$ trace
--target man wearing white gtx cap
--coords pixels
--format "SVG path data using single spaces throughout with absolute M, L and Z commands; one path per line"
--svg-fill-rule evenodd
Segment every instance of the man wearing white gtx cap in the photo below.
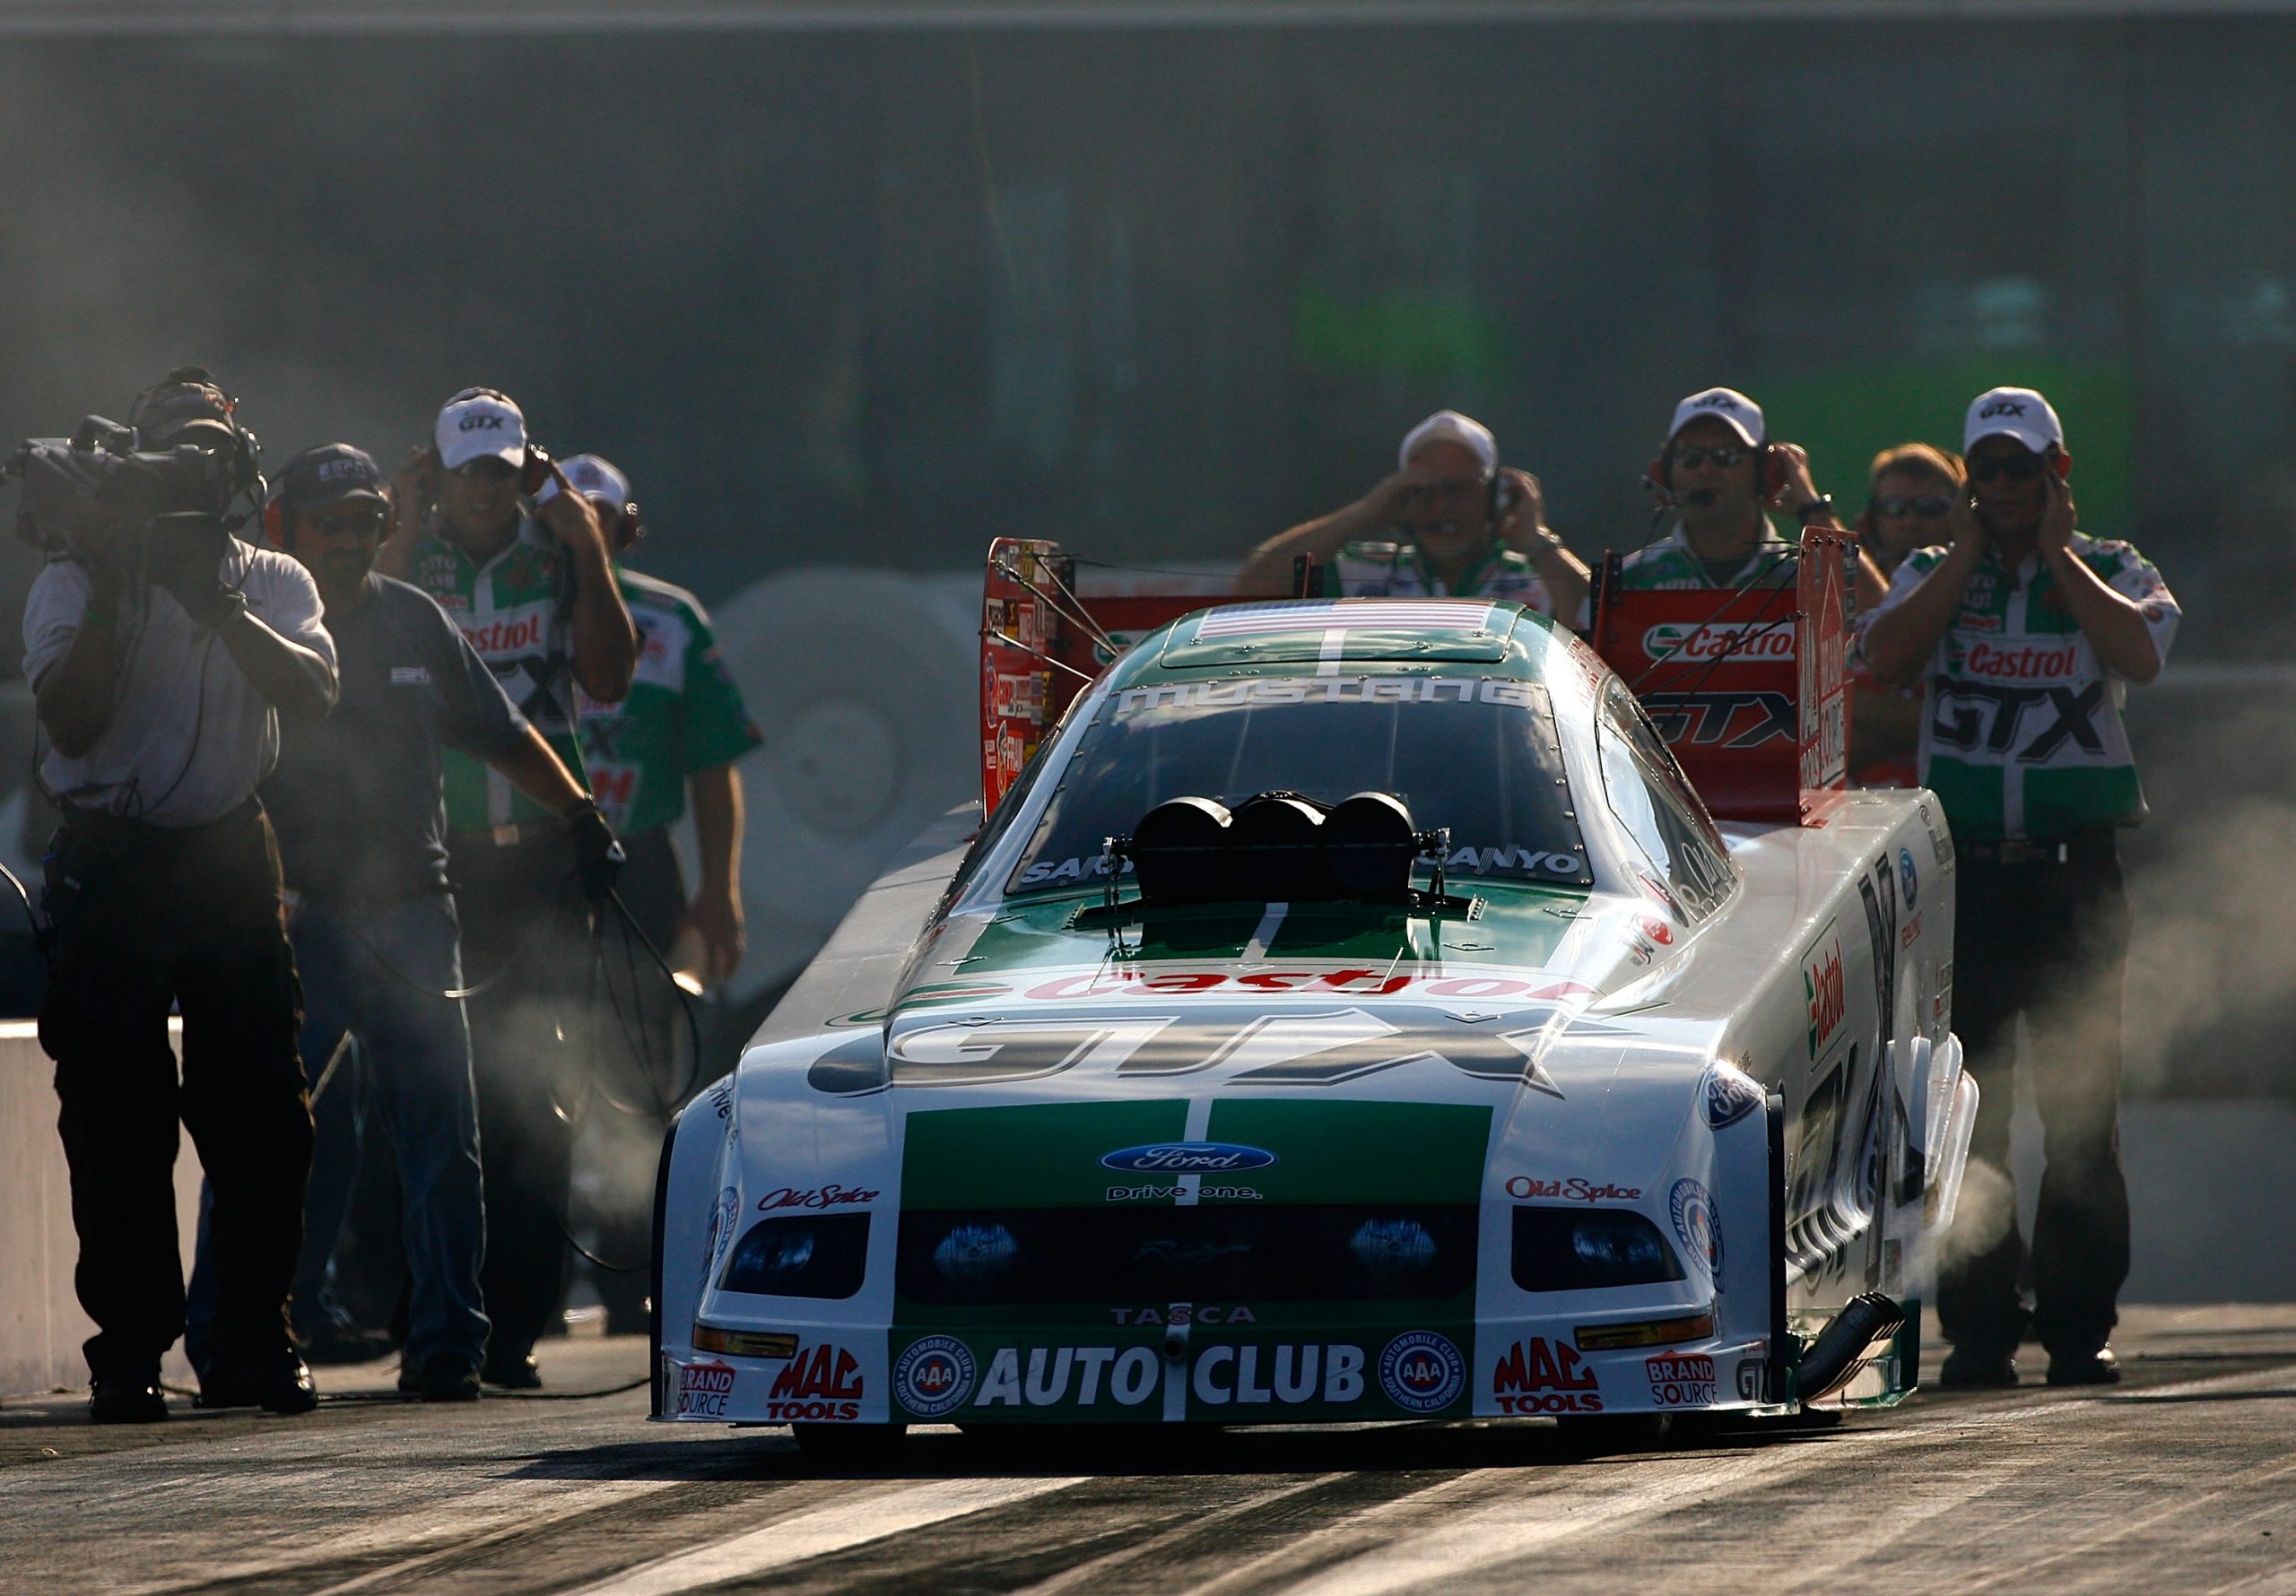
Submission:
M 1398 451 L 1398 468 L 1357 502 L 1287 531 L 1256 548 L 1238 583 L 1239 594 L 1292 595 L 1295 561 L 1303 554 L 1333 569 L 1341 594 L 1356 597 L 1470 596 L 1514 600 L 1546 615 L 1574 620 L 1582 610 L 1588 572 L 1545 524 L 1539 481 L 1526 472 L 1501 466 L 1490 429 L 1459 412 L 1445 410 L 1430 416 L 1406 433 Z
M 1921 780 L 1944 803 L 1958 848 L 1953 1019 L 1982 1095 L 1969 1157 L 1995 1174 L 1965 1188 L 1937 1297 L 1941 1325 L 1955 1347 L 1942 1373 L 1946 1385 L 2013 1385 L 2013 1355 L 2028 1320 L 2018 1292 L 2023 1249 L 2008 1182 L 2015 1018 L 2026 1016 L 2034 1095 L 2046 1135 L 2046 1162 L 2030 1253 L 2035 1303 L 2031 1320 L 2048 1354 L 2051 1384 L 2108 1384 L 2119 1377 L 2108 1344 L 2128 1264 L 2129 1204 L 2117 1151 L 2121 997 L 2129 925 L 2115 834 L 2142 819 L 2145 808 L 2120 712 L 2128 683 L 2150 681 L 2161 669 L 2181 612 L 2155 569 L 2129 544 L 2077 532 L 2064 429 L 2051 405 L 2032 389 L 2003 387 L 1980 395 L 1966 414 L 1967 485 L 1947 518 L 1952 545 L 1915 551 L 1901 564 L 1865 639 L 1869 669 L 1887 685 L 1908 686 L 1926 675 L 1929 702 L 1920 737 Z
M 531 1348 L 561 1307 L 567 1243 L 563 1229 L 573 1132 L 559 1105 L 573 1099 L 575 1071 L 587 1068 L 588 921 L 611 885 L 611 864 L 571 880 L 566 844 L 570 829 L 594 836 L 607 829 L 594 802 L 556 816 L 477 759 L 448 750 L 445 776 L 450 858 L 468 979 L 483 990 L 467 1001 L 488 1232 L 481 1284 L 491 1327 L 482 1375 L 488 1384 L 526 1389 L 540 1383 Z M 597 511 L 530 440 L 520 407 L 496 389 L 466 388 L 439 412 L 430 450 L 412 461 L 398 482 L 399 520 L 378 567 L 412 581 L 439 603 L 578 780 L 585 771 L 577 738 L 576 687 L 610 702 L 627 695 L 637 655 L 636 632 L 615 581 Z M 526 496 L 554 481 L 562 490 L 529 514 Z
M 1762 409 L 1734 388 L 1714 387 L 1687 396 L 1677 403 L 1659 455 L 1645 473 L 1646 483 L 1676 516 L 1664 535 L 1621 561 L 1621 585 L 1627 589 L 1720 589 L 1790 585 L 1796 578 L 1797 542 L 1779 533 L 1765 512 L 1773 509 L 1791 518 L 1796 530 L 1814 525 L 1840 529 L 1830 497 L 1816 490 L 1806 452 L 1796 444 L 1769 441 Z M 1861 559 L 1853 566 L 1860 608 L 1879 601 L 1881 580 Z

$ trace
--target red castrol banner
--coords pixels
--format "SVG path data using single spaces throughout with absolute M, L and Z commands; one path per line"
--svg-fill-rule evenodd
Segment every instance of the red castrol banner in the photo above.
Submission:
M 1843 785 L 1848 728 L 1847 646 L 1842 582 L 1844 535 L 1814 531 L 1805 533 L 1796 582 L 1791 586 L 1722 590 L 1619 591 L 1614 555 L 1606 565 L 1592 641 L 1599 655 L 1634 690 L 1710 811 L 1719 818 L 1799 821 L 1809 809 L 1808 794 Z

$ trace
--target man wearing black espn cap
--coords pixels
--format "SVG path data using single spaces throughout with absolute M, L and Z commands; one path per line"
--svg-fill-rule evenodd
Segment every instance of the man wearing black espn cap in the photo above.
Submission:
M 400 1390 L 428 1400 L 474 1400 L 490 1329 L 479 1287 L 485 1237 L 480 1143 L 454 901 L 449 895 L 443 766 L 449 747 L 483 761 L 552 812 L 567 815 L 576 869 L 597 870 L 614 840 L 584 791 L 440 606 L 417 588 L 372 570 L 391 507 L 375 462 L 361 450 L 338 442 L 303 451 L 284 466 L 265 517 L 268 534 L 315 577 L 341 657 L 342 698 L 325 724 L 293 730 L 262 794 L 275 819 L 306 1002 L 301 1054 L 317 1088 L 317 1146 L 298 1288 L 298 1317 L 308 1325 L 349 1197 L 361 1138 L 351 1080 L 322 1077 L 347 1034 L 361 1042 L 367 1102 L 379 1119 L 396 1162 L 411 1293 Z
M 181 1121 L 212 1179 L 217 1295 L 214 1357 L 202 1384 L 202 1404 L 308 1411 L 316 1397 L 289 1339 L 285 1308 L 300 1236 L 311 1130 L 296 1037 L 300 1016 L 295 970 L 281 922 L 278 852 L 256 787 L 277 759 L 281 721 L 319 721 L 336 696 L 335 654 L 311 577 L 287 557 L 237 542 L 217 507 L 154 524 L 110 525 L 51 561 L 32 585 L 24 616 L 25 672 L 53 747 L 40 772 L 63 816 L 44 878 L 51 960 L 39 1028 L 55 1071 L 81 1254 L 74 1284 L 98 1333 L 86 1343 L 98 1422 L 165 1418 L 158 1364 L 185 1326 L 172 1173 Z M 253 440 L 236 423 L 233 403 L 202 369 L 183 368 L 140 396 L 130 418 L 150 450 L 187 445 L 239 451 L 233 474 L 252 481 Z M 184 1018 L 180 1075 L 167 1032 L 171 1004 Z

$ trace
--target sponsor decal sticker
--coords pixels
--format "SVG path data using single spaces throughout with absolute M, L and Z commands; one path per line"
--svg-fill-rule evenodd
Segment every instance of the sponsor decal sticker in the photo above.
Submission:
M 1389 1342 L 1379 1357 L 1378 1372 L 1382 1390 L 1396 1405 L 1415 1412 L 1434 1412 L 1453 1402 L 1464 1388 L 1465 1370 L 1462 1357 L 1450 1340 L 1431 1331 L 1407 1331 Z
M 1605 1183 L 1594 1183 L 1580 1177 L 1551 1180 L 1518 1175 L 1508 1179 L 1504 1187 L 1509 1195 L 1518 1200 L 1544 1199 L 1589 1203 L 1613 1201 L 1634 1201 L 1642 1195 L 1641 1188 Z
M 1181 1194 L 1178 1185 L 1147 1184 L 1136 1186 L 1110 1186 L 1106 1189 L 1106 1201 L 1173 1201 Z M 1257 1188 L 1230 1185 L 1200 1185 L 1196 1193 L 1199 1201 L 1261 1201 L 1263 1193 Z
M 843 1187 L 833 1183 L 816 1189 L 778 1188 L 761 1197 L 757 1205 L 759 1211 L 771 1211 L 793 1208 L 815 1210 L 850 1205 L 866 1205 L 882 1194 L 878 1190 Z
M 719 1192 L 712 1210 L 710 1235 L 705 1255 L 704 1273 L 711 1272 L 722 1259 L 732 1238 L 739 1213 L 740 1195 L 736 1188 L 728 1185 Z
M 1685 661 L 1716 661 L 1720 659 L 1790 661 L 1796 657 L 1794 627 L 1788 622 L 1723 622 L 1665 623 L 1648 629 L 1643 639 L 1644 651 L 1653 662 L 1677 656 Z
M 1718 1277 L 1723 1263 L 1723 1240 L 1710 1195 L 1701 1184 L 1690 1177 L 1676 1181 L 1669 1197 L 1670 1216 L 1677 1236 L 1689 1252 L 1704 1262 L 1710 1277 Z
M 1718 1061 L 1709 1069 L 1703 1086 L 1704 1116 L 1709 1126 L 1718 1131 L 1763 1106 L 1767 1097 L 1760 1085 L 1736 1068 Z
M 1535 1337 L 1515 1343 L 1495 1366 L 1492 1378 L 1492 1394 L 1502 1413 L 1522 1415 L 1603 1412 L 1598 1376 L 1568 1341 Z
M 1807 1009 L 1807 1045 L 1809 1057 L 1813 1063 L 1826 1050 L 1847 1018 L 1846 981 L 1839 935 L 1829 929 L 1811 952 L 1805 956 L 1802 969 Z
M 1735 1382 L 1738 1397 L 1744 1401 L 1764 1403 L 1772 1401 L 1767 1342 L 1758 1342 L 1742 1357 L 1736 1369 Z
M 971 1393 L 977 1372 L 972 1354 L 963 1342 L 947 1335 L 924 1337 L 906 1349 L 893 1368 L 893 1391 L 902 1407 L 920 1418 L 939 1418 L 957 1410 Z
M 719 1418 L 726 1417 L 727 1405 L 735 1389 L 737 1371 L 731 1366 L 714 1359 L 680 1366 L 675 1409 L 676 1417 Z
M 1662 1407 L 1710 1406 L 1715 1401 L 1715 1365 L 1711 1356 L 1669 1353 L 1648 1357 L 1645 1363 L 1653 1403 Z
M 1918 875 L 1915 861 L 1909 850 L 1901 846 L 1899 852 L 1898 868 L 1899 882 L 1906 906 L 1909 911 L 1914 906 L 1918 898 Z
M 1255 1147 L 1213 1142 L 1179 1142 L 1153 1144 L 1119 1149 L 1103 1155 L 1099 1161 L 1104 1167 L 1127 1173 L 1178 1175 L 1208 1173 L 1222 1174 L 1266 1167 L 1279 1162 L 1275 1154 Z
M 1176 1302 L 1162 1309 L 1152 1305 L 1135 1309 L 1119 1307 L 1109 1309 L 1114 1323 L 1120 1326 L 1179 1326 L 1192 1324 L 1239 1324 L 1258 1323 L 1256 1313 L 1248 1305 L 1194 1305 Z
M 1118 694 L 1112 711 L 1117 718 L 1154 710 L 1257 707 L 1307 702 L 1387 704 L 1442 701 L 1535 707 L 1543 696 L 1536 684 L 1509 680 L 1457 677 L 1397 676 L 1394 677 L 1289 679 L 1210 681 L 1136 688 Z
M 802 1349 L 778 1374 L 769 1393 L 767 1418 L 777 1422 L 848 1422 L 858 1419 L 865 1383 L 858 1361 L 848 1350 L 824 1343 L 809 1354 Z

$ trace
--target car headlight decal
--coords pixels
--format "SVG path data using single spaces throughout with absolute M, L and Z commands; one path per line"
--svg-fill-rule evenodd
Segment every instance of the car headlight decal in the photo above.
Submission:
M 1527 1292 L 1578 1290 L 1667 1282 L 1687 1278 L 1678 1255 L 1649 1219 L 1634 1210 L 1596 1207 L 1519 1206 L 1513 1210 L 1512 1277 L 1518 1288 Z
M 838 1299 L 852 1297 L 859 1289 L 865 1266 L 870 1215 L 831 1215 L 772 1217 L 752 1226 L 735 1247 L 719 1285 L 723 1290 L 750 1294 Z

